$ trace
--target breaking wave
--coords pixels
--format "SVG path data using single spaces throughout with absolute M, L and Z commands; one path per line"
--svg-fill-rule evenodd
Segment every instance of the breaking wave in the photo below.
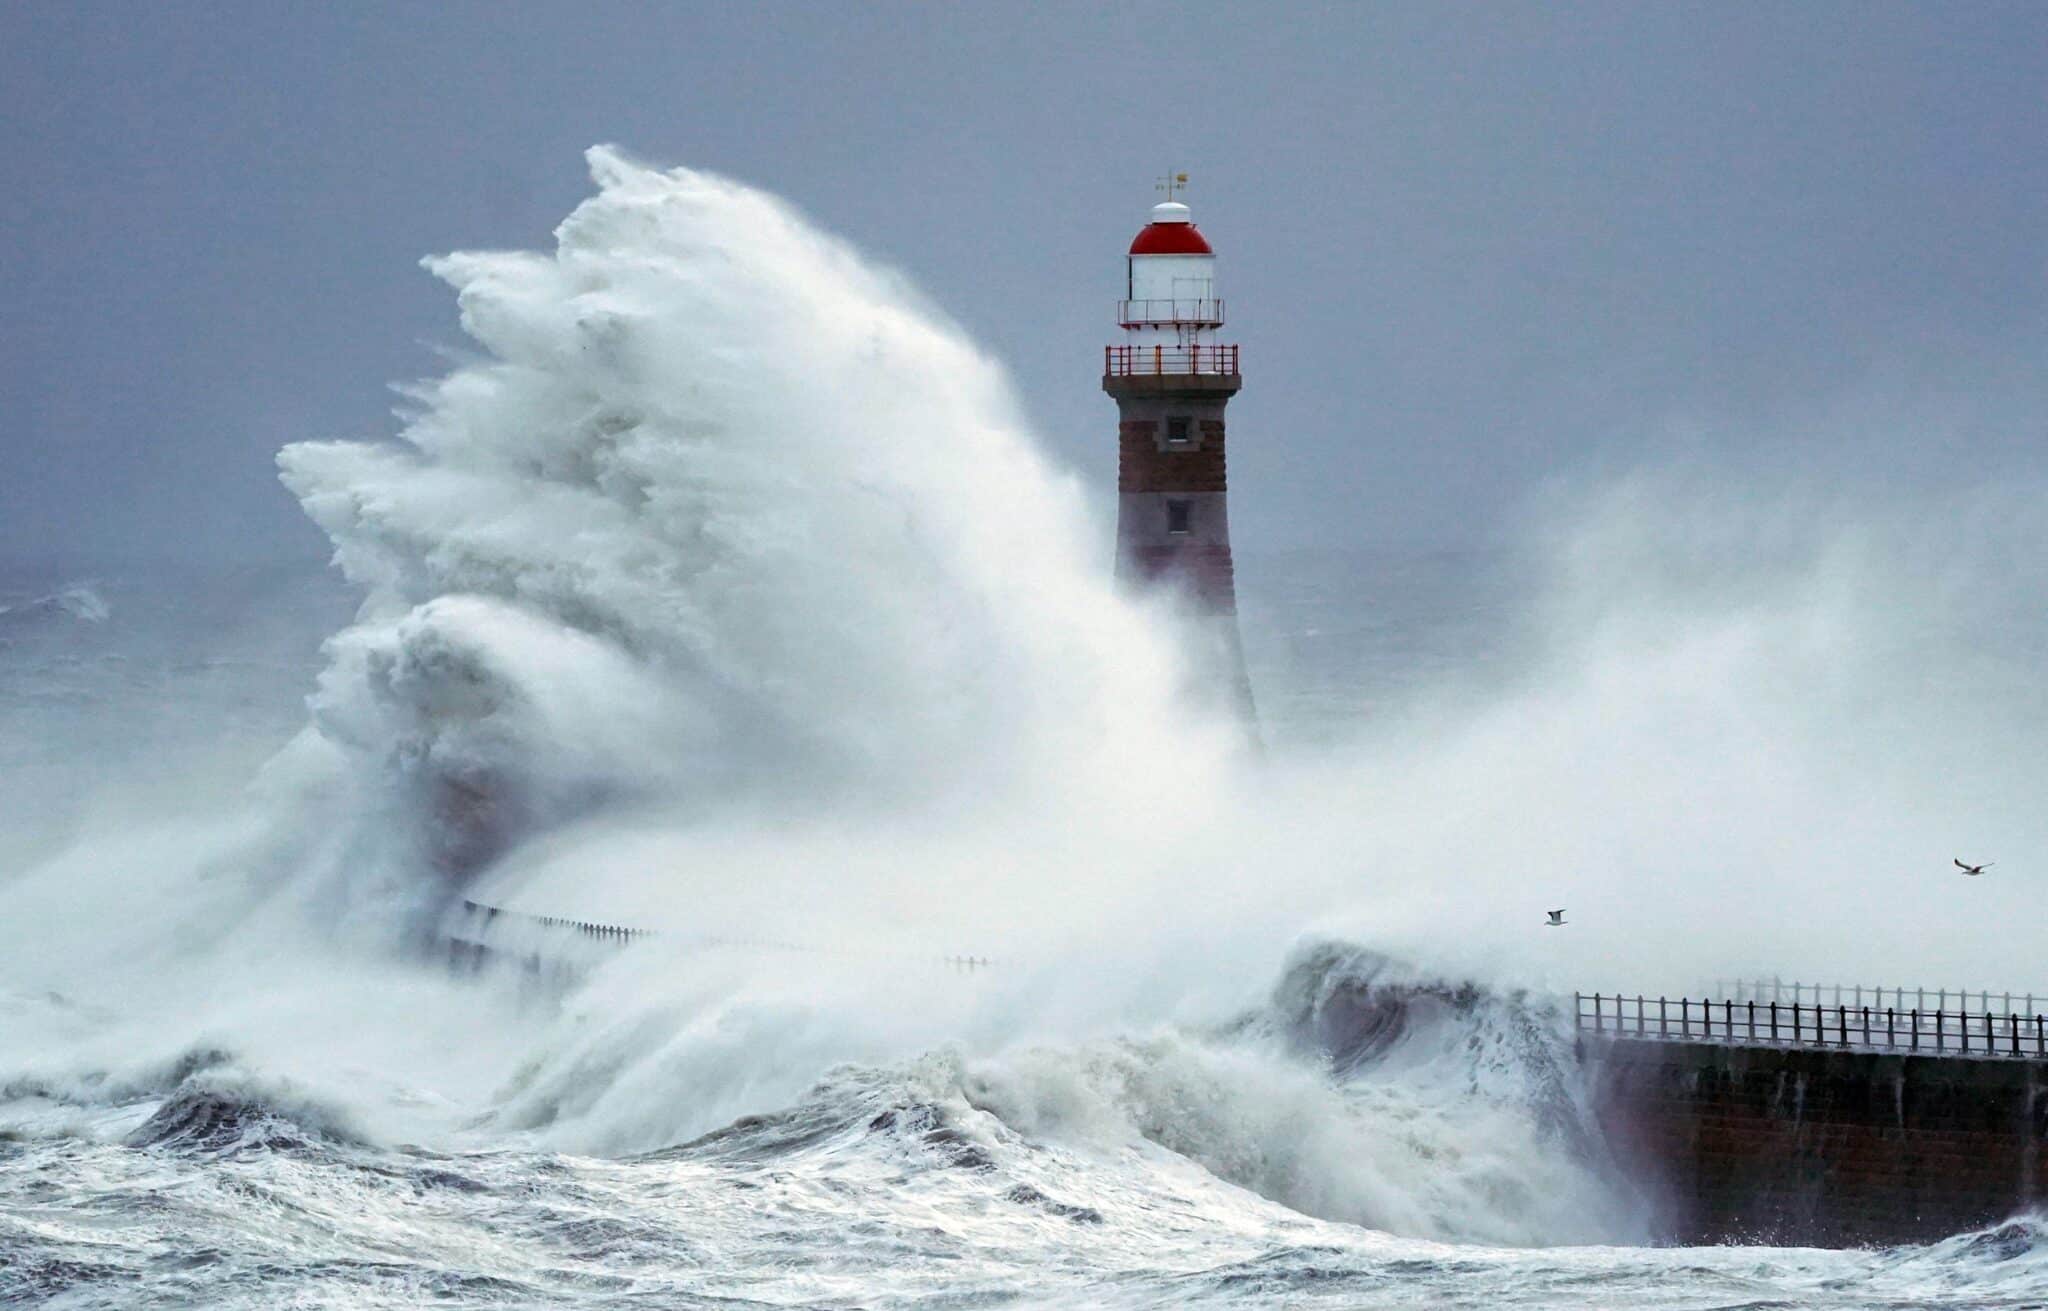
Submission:
M 398 443 L 293 445 L 280 457 L 285 481 L 334 540 L 338 564 L 369 593 L 361 623 L 335 638 L 314 705 L 318 741 L 412 840 L 391 858 L 408 871 L 422 854 L 457 882 L 526 837 L 599 810 L 650 804 L 700 817 L 736 810 L 957 808 L 1058 783 L 1060 793 L 1127 784 L 1171 735 L 1184 768 L 1200 773 L 1207 748 L 1174 701 L 1174 646 L 1109 589 L 1074 484 L 1035 453 L 1002 370 L 904 287 L 766 195 L 702 173 L 646 169 L 602 148 L 589 156 L 600 190 L 560 227 L 553 255 L 468 252 L 427 261 L 459 294 L 463 326 L 488 356 L 407 393 L 415 409 Z

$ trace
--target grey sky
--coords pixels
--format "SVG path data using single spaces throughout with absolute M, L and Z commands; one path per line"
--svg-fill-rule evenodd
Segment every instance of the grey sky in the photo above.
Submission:
M 1120 256 L 1168 166 L 1193 173 L 1196 216 L 1216 245 L 1248 382 L 1232 411 L 1233 514 L 1240 551 L 1321 541 L 1458 540 L 1482 533 L 1542 477 L 1703 446 L 1719 462 L 1950 477 L 2039 461 L 2044 437 L 2040 349 L 2048 319 L 2048 5 L 808 6 L 14 3 L 0 10 L 0 299 L 0 554 L 318 555 L 324 546 L 276 482 L 270 457 L 286 440 L 390 433 L 388 383 L 437 371 L 432 346 L 457 342 L 452 296 L 415 262 L 452 247 L 546 246 L 551 228 L 588 190 L 580 150 L 610 140 L 647 159 L 711 168 L 774 189 L 912 278 L 1007 362 L 1053 452 L 1105 492 L 1113 485 L 1114 408 L 1097 387 Z M 1947 408 L 1988 394 L 1986 412 L 1943 426 Z M 1863 422 L 1822 421 L 1847 396 Z

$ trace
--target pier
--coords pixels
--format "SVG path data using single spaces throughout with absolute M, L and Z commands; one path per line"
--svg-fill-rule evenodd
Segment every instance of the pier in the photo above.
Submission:
M 1795 1245 L 1844 1246 L 1927 1241 L 2004 1219 L 2040 1199 L 2048 1098 L 2048 997 L 1994 992 L 1768 983 L 1723 983 L 1710 996 L 1673 998 L 1594 993 L 1574 997 L 1578 1051 L 1593 1080 L 1595 1117 L 1619 1165 L 1649 1191 L 1665 1239 L 1689 1243 L 1766 1242 Z

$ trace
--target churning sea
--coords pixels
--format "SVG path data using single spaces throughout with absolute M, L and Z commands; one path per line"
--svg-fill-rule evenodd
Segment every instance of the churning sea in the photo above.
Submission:
M 695 982 L 638 1020 L 631 1041 L 678 1054 L 650 1071 L 607 1053 L 575 994 L 484 976 L 447 981 L 417 952 L 375 959 L 382 985 L 320 967 L 341 1057 L 310 1060 L 320 1041 L 280 1044 L 261 1019 L 266 986 L 289 992 L 310 965 L 285 953 L 250 959 L 193 925 L 164 924 L 182 959 L 224 955 L 218 990 L 178 1002 L 213 1010 L 166 1047 L 138 1041 L 117 1011 L 149 1009 L 149 970 L 76 995 L 24 969 L 23 940 L 46 933 L 16 902 L 0 928 L 0 1302 L 35 1307 L 1542 1307 L 2015 1307 L 2048 1305 L 2043 1228 L 2031 1216 L 1924 1247 L 1845 1251 L 1640 1246 L 1623 1181 L 1608 1180 L 1573 1100 L 1568 1041 L 1540 996 L 1466 998 L 1355 943 L 1305 945 L 1245 983 L 1243 1005 L 1195 1018 L 994 1042 L 941 1040 L 839 1060 L 832 1045 L 786 1042 L 790 1026 L 860 1022 L 842 1008 L 764 993 L 738 1005 Z M 42 801 L 6 819 L 9 883 L 128 813 L 160 816 L 179 776 L 250 777 L 300 729 L 323 638 L 348 620 L 353 598 L 324 573 L 14 575 L 0 602 L 0 722 L 10 792 Z M 1251 557 L 1242 568 L 1247 642 L 1272 751 L 1335 740 L 1366 715 L 1397 713 L 1419 684 L 1495 685 L 1514 646 L 1514 587 L 1486 555 L 1386 552 Z M 626 1082 L 636 1098 L 702 1098 L 728 1107 L 705 1132 L 607 1150 L 550 1141 L 550 1122 L 602 1115 Z M 431 1043 L 361 1042 L 365 1007 L 403 1028 L 408 1006 L 432 1032 Z M 908 996 L 986 986 L 986 977 L 910 962 Z M 166 911 L 140 893 L 68 908 L 89 924 Z M 122 883 L 160 877 L 167 852 L 149 840 L 121 844 Z M 1404 1017 L 1394 1037 L 1357 1018 L 1382 1009 Z M 447 1044 L 473 1030 L 479 1071 Z M 294 1000 L 293 1024 L 322 1013 Z

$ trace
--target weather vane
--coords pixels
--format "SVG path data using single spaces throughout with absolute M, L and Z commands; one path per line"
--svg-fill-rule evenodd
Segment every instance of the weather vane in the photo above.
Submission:
M 1163 192 L 1168 202 L 1174 201 L 1178 191 L 1185 189 L 1190 178 L 1186 172 L 1171 172 L 1158 183 L 1155 189 Z

